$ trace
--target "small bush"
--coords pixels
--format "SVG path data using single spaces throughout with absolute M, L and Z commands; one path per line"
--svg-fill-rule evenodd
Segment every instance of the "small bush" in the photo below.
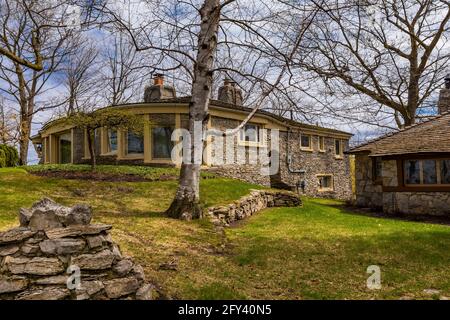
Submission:
M 5 153 L 3 149 L 0 149 L 0 168 L 6 167 L 6 157 Z
M 0 167 L 14 167 L 18 165 L 19 159 L 18 153 L 16 149 L 13 147 L 6 145 L 0 145 Z

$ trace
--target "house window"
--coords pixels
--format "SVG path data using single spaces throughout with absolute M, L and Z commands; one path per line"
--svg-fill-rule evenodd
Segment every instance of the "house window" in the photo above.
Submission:
M 382 158 L 380 157 L 376 157 L 372 159 L 373 163 L 373 180 L 378 180 L 382 178 Z
M 426 159 L 424 160 L 408 160 L 404 161 L 404 181 L 406 185 L 450 185 L 450 159 L 439 160 L 433 159 Z
M 318 136 L 318 147 L 319 151 L 324 152 L 325 152 L 325 137 L 321 136 Z
M 319 191 L 332 191 L 333 189 L 333 179 L 332 175 L 320 175 L 318 176 L 319 184 Z
M 437 165 L 435 160 L 423 160 L 422 163 L 423 179 L 422 177 L 423 183 L 424 184 L 437 184 L 437 173 L 436 168 L 437 170 Z
M 144 152 L 144 140 L 142 135 L 131 132 L 127 132 L 127 154 L 143 154 Z
M 169 127 L 153 127 L 152 130 L 152 159 L 171 159 L 171 152 L 173 147 L 173 143 L 171 139 L 173 129 Z
M 336 158 L 342 158 L 343 156 L 343 141 L 338 139 L 335 139 L 335 154 Z
M 108 128 L 107 137 L 107 152 L 116 152 L 117 150 L 117 130 L 109 129 Z
M 311 136 L 309 135 L 303 135 L 302 133 L 301 138 L 301 148 L 304 149 L 311 150 L 312 148 L 311 140 Z
M 251 124 L 247 124 L 240 132 L 240 139 L 241 141 L 250 142 L 260 142 L 260 134 L 259 136 L 260 127 L 257 125 Z
M 405 183 L 408 184 L 420 184 L 420 161 L 418 160 L 409 160 L 405 162 Z
M 440 163 L 440 167 L 441 171 L 440 172 L 441 184 L 450 184 L 450 160 L 441 160 Z

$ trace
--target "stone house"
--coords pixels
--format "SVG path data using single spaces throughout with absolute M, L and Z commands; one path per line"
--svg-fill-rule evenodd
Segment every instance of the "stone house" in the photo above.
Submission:
M 204 169 L 213 171 L 218 175 L 235 178 L 262 185 L 300 190 L 304 195 L 346 199 L 351 198 L 351 179 L 349 157 L 345 152 L 348 148 L 351 134 L 337 130 L 293 121 L 265 111 L 258 111 L 248 124 L 239 132 L 233 136 L 229 137 L 225 146 L 214 136 L 208 137 L 204 155 Z M 146 118 L 150 121 L 141 136 L 125 131 L 116 131 L 104 128 L 95 133 L 95 145 L 98 164 L 130 164 L 156 166 L 175 166 L 181 164 L 181 155 L 176 152 L 173 160 L 172 152 L 174 145 L 181 145 L 180 138 L 172 137 L 174 129 L 188 129 L 188 112 L 190 97 L 177 97 L 174 88 L 164 83 L 163 75 L 155 75 L 153 84 L 145 89 L 144 102 L 114 106 L 114 108 L 125 108 Z M 46 164 L 65 163 L 81 164 L 90 162 L 85 130 L 71 125 L 53 121 L 46 124 L 32 140 L 42 163 Z M 227 79 L 218 91 L 218 99 L 210 101 L 210 116 L 208 128 L 223 131 L 236 128 L 248 115 L 253 109 L 242 106 L 242 93 L 235 83 Z M 269 164 L 260 158 L 270 158 L 271 163 L 276 158 L 279 163 L 279 170 L 270 174 L 262 174 L 261 168 Z M 279 132 L 279 149 L 273 152 L 271 137 L 273 132 Z M 222 152 L 228 157 L 225 161 L 215 161 Z
M 386 213 L 445 215 L 450 214 L 450 75 L 445 81 L 445 88 L 441 90 L 438 104 L 439 114 L 427 121 L 410 126 L 399 131 L 351 149 L 348 153 L 355 155 L 356 189 L 356 205 L 364 207 L 369 207 L 382 210 Z

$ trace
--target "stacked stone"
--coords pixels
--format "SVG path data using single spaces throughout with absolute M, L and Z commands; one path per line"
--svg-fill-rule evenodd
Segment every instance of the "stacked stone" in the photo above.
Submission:
M 302 204 L 299 196 L 293 192 L 282 190 L 251 190 L 250 195 L 245 196 L 231 204 L 226 206 L 213 207 L 208 209 L 208 214 L 211 220 L 215 225 L 224 226 L 229 226 L 233 221 L 242 220 L 268 207 L 296 207 Z
M 48 198 L 44 199 L 34 204 L 30 210 L 21 209 L 19 214 L 20 226 L 0 233 L 0 299 L 39 300 L 84 299 L 138 299 L 147 300 L 151 298 L 153 287 L 145 281 L 142 267 L 133 263 L 131 259 L 123 257 L 118 246 L 113 242 L 109 233 L 111 226 L 102 224 L 90 224 L 92 213 L 91 208 L 85 205 L 77 205 L 71 208 L 61 206 Z

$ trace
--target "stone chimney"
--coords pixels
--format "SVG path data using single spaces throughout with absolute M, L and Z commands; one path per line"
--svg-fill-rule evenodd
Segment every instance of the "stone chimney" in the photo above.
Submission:
M 441 89 L 439 97 L 438 106 L 439 114 L 444 114 L 442 113 L 450 112 L 450 73 L 445 79 L 445 88 Z
M 145 87 L 144 102 L 153 102 L 166 99 L 171 99 L 176 97 L 176 92 L 174 87 L 168 85 L 164 85 L 164 75 L 158 73 L 153 75 L 153 85 Z
M 226 78 L 225 77 L 223 86 L 220 87 L 218 91 L 218 100 L 235 105 L 240 106 L 242 106 L 242 93 L 241 89 L 237 87 L 236 82 L 235 82 L 228 78 Z

